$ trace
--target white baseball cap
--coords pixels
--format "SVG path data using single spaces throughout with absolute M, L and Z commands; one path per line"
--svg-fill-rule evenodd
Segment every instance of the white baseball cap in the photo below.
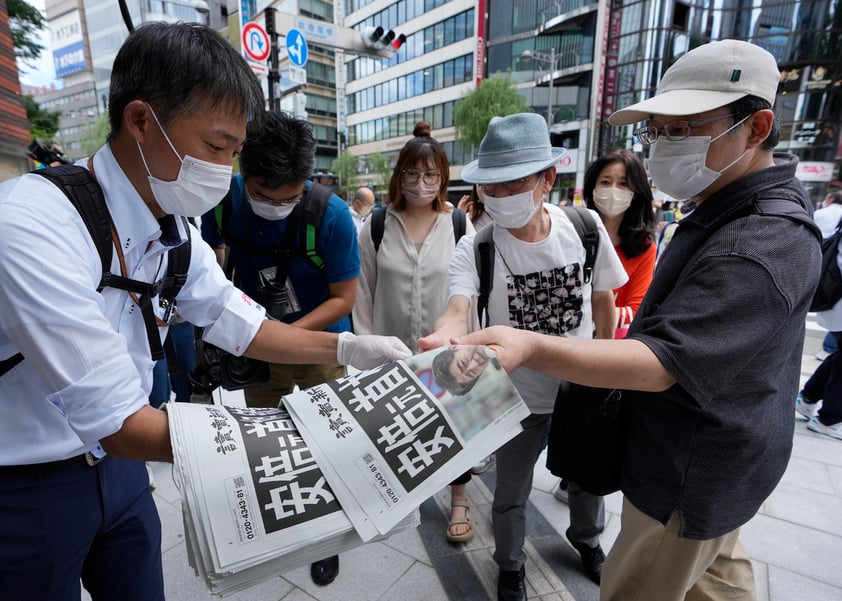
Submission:
M 721 107 L 749 95 L 761 98 L 773 105 L 780 80 L 780 71 L 774 56 L 764 49 L 749 42 L 727 39 L 699 46 L 681 57 L 667 70 L 660 82 L 655 95 L 651 98 L 614 112 L 608 120 L 613 125 L 624 125 L 645 120 L 654 114 L 672 116 L 697 114 Z

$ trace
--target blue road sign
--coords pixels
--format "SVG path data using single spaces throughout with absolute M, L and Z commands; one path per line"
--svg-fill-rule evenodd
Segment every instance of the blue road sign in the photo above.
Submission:
M 286 38 L 286 45 L 288 57 L 295 67 L 302 67 L 306 64 L 308 57 L 308 46 L 303 34 L 298 30 L 293 28 L 288 31 Z

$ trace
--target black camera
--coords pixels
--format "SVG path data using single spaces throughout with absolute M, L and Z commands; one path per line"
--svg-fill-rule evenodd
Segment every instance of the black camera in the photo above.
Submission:
M 55 143 L 46 141 L 39 139 L 33 139 L 28 148 L 28 157 L 50 167 L 51 163 L 72 164 L 69 160 L 65 159 L 63 153 Z
M 265 308 L 268 315 L 280 321 L 286 314 L 300 311 L 300 305 L 288 279 L 283 283 L 275 278 L 276 269 L 274 267 L 258 271 L 259 285 L 257 293 L 257 300 Z
M 219 386 L 227 390 L 238 390 L 269 382 L 269 363 L 241 356 L 237 357 L 217 347 L 202 341 L 199 345 L 197 367 L 189 376 L 192 390 L 200 394 L 209 394 Z

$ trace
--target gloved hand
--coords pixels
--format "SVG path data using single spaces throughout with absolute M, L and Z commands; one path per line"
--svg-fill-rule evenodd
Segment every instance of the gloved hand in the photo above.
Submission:
M 407 346 L 397 338 L 392 336 L 362 335 L 357 336 L 349 332 L 341 332 L 339 336 L 337 346 L 337 362 L 342 365 L 350 365 L 361 370 L 370 369 L 388 361 L 404 359 L 411 356 L 411 352 Z

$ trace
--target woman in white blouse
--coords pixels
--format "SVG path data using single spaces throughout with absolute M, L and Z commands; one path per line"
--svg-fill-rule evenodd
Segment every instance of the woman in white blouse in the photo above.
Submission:
M 433 331 L 435 319 L 444 312 L 448 298 L 448 265 L 456 242 L 451 212 L 454 208 L 446 201 L 449 178 L 449 165 L 445 151 L 430 135 L 429 125 L 419 123 L 414 137 L 402 149 L 389 184 L 389 203 L 386 211 L 382 241 L 376 250 L 371 233 L 373 218 L 367 220 L 359 235 L 361 268 L 358 291 L 353 312 L 354 333 L 377 333 L 397 336 L 414 351 L 418 351 L 417 340 Z M 473 537 L 473 529 L 469 517 L 465 485 L 470 478 L 469 471 L 451 484 L 451 517 L 446 537 L 453 542 L 465 542 Z M 474 228 L 466 222 L 466 231 L 473 234 Z

